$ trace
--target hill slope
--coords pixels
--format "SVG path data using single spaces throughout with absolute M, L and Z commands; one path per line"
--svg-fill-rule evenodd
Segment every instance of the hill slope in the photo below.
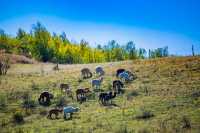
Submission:
M 53 64 L 13 64 L 7 75 L 0 77 L 0 91 L 1 95 L 0 106 L 0 124 L 2 132 L 77 132 L 100 132 L 158 132 L 200 132 L 200 57 L 181 57 L 177 58 L 167 58 L 148 60 L 142 60 L 96 64 L 68 65 L 60 65 L 61 71 L 52 71 Z M 99 104 L 97 96 L 94 94 L 90 96 L 90 100 L 82 104 L 77 103 L 61 93 L 59 87 L 59 83 L 69 83 L 74 92 L 77 88 L 84 87 L 91 87 L 91 79 L 84 80 L 80 82 L 80 70 L 85 67 L 89 67 L 93 71 L 98 64 L 105 68 L 106 75 L 105 75 L 102 87 L 103 90 L 108 90 L 113 80 L 116 79 L 115 72 L 118 68 L 125 68 L 136 73 L 138 78 L 132 82 L 125 85 L 125 94 L 117 96 L 112 102 L 113 102 L 115 106 L 107 106 L 105 107 Z M 64 120 L 62 115 L 60 115 L 60 119 L 54 120 L 50 120 L 46 118 L 47 112 L 50 109 L 55 107 L 55 105 L 60 103 L 78 106 L 82 109 L 79 113 L 75 114 L 73 120 Z M 47 107 L 40 106 L 37 101 L 39 95 L 43 90 L 48 90 L 53 93 L 55 97 L 52 102 L 51 106 Z M 13 122 L 13 114 L 16 112 L 21 112 L 24 117 L 24 122 L 19 124 Z M 32 100 L 35 107 L 27 110 L 23 108 L 25 96 Z

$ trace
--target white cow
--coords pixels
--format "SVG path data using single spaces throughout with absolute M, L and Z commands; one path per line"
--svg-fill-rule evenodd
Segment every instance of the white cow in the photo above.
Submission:
M 100 79 L 96 79 L 92 80 L 92 88 L 96 87 L 94 88 L 99 89 L 100 89 L 101 84 L 103 80 L 103 77 L 100 77 Z
M 66 118 L 66 117 L 69 113 L 71 119 L 74 112 L 78 112 L 80 109 L 81 108 L 70 106 L 66 106 L 68 107 L 64 107 L 63 110 L 64 114 L 64 118 Z
M 97 74 L 100 76 L 104 75 L 105 72 L 104 71 L 102 67 L 101 66 L 97 66 L 95 70 L 96 71 L 96 75 Z

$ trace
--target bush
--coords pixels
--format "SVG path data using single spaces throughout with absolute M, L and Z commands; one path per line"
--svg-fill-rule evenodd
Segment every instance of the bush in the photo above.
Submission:
M 4 118 L 4 119 L 1 120 L 1 127 L 5 127 L 7 124 L 8 126 L 9 120 Z
M 16 123 L 23 123 L 24 122 L 24 118 L 22 113 L 20 112 L 15 112 L 13 115 L 13 121 Z
M 136 114 L 136 119 L 148 119 L 155 116 L 154 115 L 151 111 L 146 110 L 142 110 L 137 116 Z
M 23 107 L 26 108 L 35 108 L 36 106 L 36 102 L 34 100 L 30 99 L 25 99 L 22 104 L 23 104 Z
M 30 96 L 29 92 L 24 92 L 23 97 L 22 95 L 23 101 L 22 105 L 24 109 L 25 107 L 27 109 L 36 107 L 36 105 L 35 101 L 31 99 L 31 94 Z
M 80 77 L 78 80 L 79 83 L 83 82 L 83 81 Z
M 199 98 L 200 96 L 200 91 L 196 91 L 192 93 L 191 97 L 195 99 Z
M 5 108 L 7 105 L 7 100 L 6 95 L 0 94 L 0 109 Z
M 183 116 L 182 120 L 183 126 L 181 127 L 189 129 L 191 128 L 191 122 L 189 118 L 185 116 Z

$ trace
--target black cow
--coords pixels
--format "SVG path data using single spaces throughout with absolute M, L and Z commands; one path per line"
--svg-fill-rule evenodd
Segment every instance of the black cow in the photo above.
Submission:
M 123 71 L 127 71 L 124 69 L 118 69 L 116 72 L 116 77 L 118 77 L 120 73 L 125 72 Z
M 38 99 L 39 103 L 42 104 L 49 104 L 51 99 L 53 99 L 54 95 L 53 97 L 53 94 L 52 94 L 47 91 L 45 91 L 41 93 L 39 98 Z

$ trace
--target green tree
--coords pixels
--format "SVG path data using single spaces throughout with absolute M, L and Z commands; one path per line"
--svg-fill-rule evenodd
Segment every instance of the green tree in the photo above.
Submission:
M 4 51 L 10 53 L 12 48 L 9 44 L 9 37 L 5 32 L 4 30 L 0 29 L 0 51 L 2 49 L 6 50 Z
M 139 58 L 140 58 L 144 59 L 146 54 L 146 50 L 143 48 L 139 48 L 139 53 L 138 51 L 139 56 L 138 54 Z
M 129 59 L 137 59 L 138 57 L 137 52 L 137 48 L 136 50 L 135 45 L 133 41 L 129 41 L 128 43 L 127 41 L 126 47 L 125 45 L 126 51 L 127 51 L 129 55 Z
M 38 21 L 36 25 L 33 25 L 33 31 L 35 39 L 35 42 L 34 49 L 36 53 L 35 54 L 37 58 L 45 62 L 51 60 L 53 56 L 53 50 L 48 46 L 48 42 L 51 38 L 51 35 L 50 34 L 43 25 L 39 22 Z

